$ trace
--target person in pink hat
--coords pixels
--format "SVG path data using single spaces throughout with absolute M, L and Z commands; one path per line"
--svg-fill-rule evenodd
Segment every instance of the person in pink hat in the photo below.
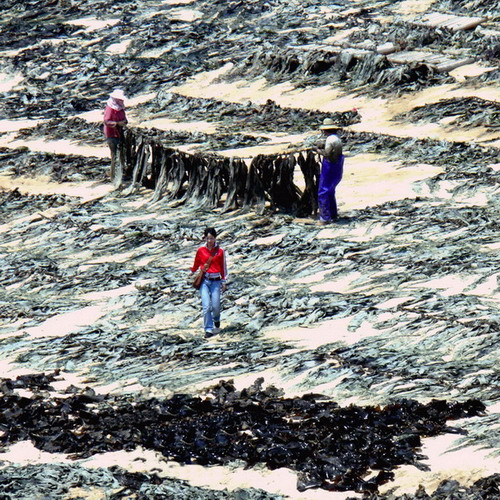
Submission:
M 104 132 L 111 154 L 111 165 L 109 175 L 112 182 L 114 181 L 115 177 L 116 160 L 119 153 L 120 144 L 123 138 L 123 128 L 128 122 L 125 111 L 125 106 L 124 102 L 126 98 L 122 89 L 115 89 L 110 95 L 105 108 L 104 115 Z

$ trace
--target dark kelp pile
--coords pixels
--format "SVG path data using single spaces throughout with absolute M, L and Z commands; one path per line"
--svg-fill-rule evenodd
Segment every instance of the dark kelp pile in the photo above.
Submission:
M 412 400 L 402 400 L 383 407 L 341 407 L 321 396 L 312 394 L 297 398 L 284 398 L 279 390 L 273 387 L 262 388 L 262 379 L 257 380 L 253 386 L 238 392 L 230 382 L 221 382 L 211 390 L 210 397 L 203 398 L 178 393 L 166 400 L 143 400 L 97 395 L 92 389 L 80 390 L 70 387 L 68 398 L 51 398 L 46 393 L 54 376 L 37 375 L 16 380 L 3 379 L 0 385 L 3 394 L 0 414 L 1 444 L 6 445 L 28 439 L 43 451 L 68 453 L 74 458 L 123 449 L 130 450 L 138 446 L 159 451 L 169 459 L 184 463 L 195 463 L 205 465 L 226 464 L 239 459 L 248 466 L 263 463 L 271 469 L 286 467 L 298 472 L 297 489 L 321 488 L 334 491 L 373 491 L 393 477 L 391 470 L 398 465 L 409 464 L 422 467 L 418 453 L 421 437 L 434 436 L 448 430 L 447 420 L 480 415 L 486 407 L 476 399 L 457 404 L 434 400 L 425 405 Z M 34 389 L 33 397 L 17 396 L 14 390 L 20 387 Z M 380 471 L 368 481 L 363 478 L 371 471 Z

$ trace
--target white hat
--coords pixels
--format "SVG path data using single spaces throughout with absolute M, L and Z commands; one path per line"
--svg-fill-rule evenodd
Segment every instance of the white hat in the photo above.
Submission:
M 111 97 L 115 99 L 122 100 L 122 101 L 126 99 L 126 97 L 122 89 L 114 89 L 110 96 Z
M 335 124 L 335 122 L 330 118 L 326 118 L 323 120 L 323 124 L 318 128 L 321 130 L 333 130 L 341 128 L 339 125 Z

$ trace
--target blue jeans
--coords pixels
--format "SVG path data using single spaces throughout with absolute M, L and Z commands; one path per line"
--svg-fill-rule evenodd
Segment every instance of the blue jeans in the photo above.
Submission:
M 318 188 L 318 200 L 320 220 L 325 221 L 330 221 L 337 218 L 337 206 L 335 193 L 337 185 L 339 184 L 342 178 L 343 172 L 344 157 L 342 154 L 336 163 L 334 163 L 325 158 L 323 159 Z
M 214 327 L 214 322 L 220 322 L 220 313 L 221 281 L 212 281 L 205 277 L 200 288 L 200 293 L 202 304 L 204 328 L 206 332 L 211 333 Z

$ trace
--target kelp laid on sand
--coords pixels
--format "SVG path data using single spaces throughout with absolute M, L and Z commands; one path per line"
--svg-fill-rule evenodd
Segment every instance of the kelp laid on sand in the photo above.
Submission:
M 59 195 L 30 195 L 16 188 L 1 192 L 2 223 L 0 309 L 2 360 L 30 370 L 59 369 L 96 388 L 110 382 L 119 396 L 99 396 L 88 388 L 54 396 L 41 380 L 32 397 L 5 381 L 4 394 L 10 424 L 32 408 L 62 424 L 60 441 L 49 423 L 41 429 L 12 425 L 0 434 L 32 433 L 35 441 L 52 449 L 68 445 L 74 453 L 85 453 L 87 443 L 96 450 L 122 445 L 123 430 L 132 430 L 125 438 L 136 447 L 144 435 L 117 422 L 127 414 L 133 426 L 145 417 L 175 420 L 178 439 L 156 442 L 150 430 L 151 445 L 187 460 L 208 460 L 209 445 L 199 452 L 199 440 L 233 443 L 216 423 L 232 424 L 223 408 L 237 409 L 242 429 L 233 442 L 243 461 L 262 460 L 272 467 L 288 461 L 301 474 L 299 487 L 322 486 L 372 490 L 394 472 L 381 456 L 365 450 L 388 450 L 387 456 L 420 465 L 417 427 L 449 432 L 439 413 L 479 400 L 489 411 L 457 421 L 455 447 L 481 446 L 498 455 L 498 310 L 490 295 L 497 289 L 498 201 L 498 149 L 473 143 L 407 138 L 348 130 L 361 117 L 354 111 L 342 112 L 324 105 L 342 129 L 340 134 L 349 155 L 373 154 L 382 161 L 398 160 L 391 174 L 403 174 L 427 164 L 443 171 L 417 183 L 408 198 L 368 205 L 361 209 L 345 208 L 351 196 L 348 169 L 339 190 L 340 220 L 326 229 L 286 214 L 300 213 L 301 201 L 314 212 L 315 167 L 304 178 L 309 198 L 300 199 L 292 181 L 289 153 L 259 158 L 250 177 L 249 164 L 205 152 L 274 142 L 283 133 L 305 134 L 320 124 L 327 112 L 283 107 L 258 92 L 259 104 L 183 96 L 175 91 L 205 71 L 224 80 L 254 74 L 262 84 L 285 81 L 292 97 L 302 87 L 334 84 L 339 96 L 354 92 L 357 100 L 375 96 L 385 99 L 445 82 L 451 91 L 492 86 L 498 79 L 498 25 L 489 1 L 473 1 L 477 14 L 489 18 L 474 30 L 458 31 L 421 25 L 422 15 L 401 12 L 407 2 L 337 2 L 301 1 L 192 2 L 190 20 L 176 4 L 128 1 L 3 2 L 0 36 L 0 70 L 20 83 L 0 92 L 5 119 L 48 119 L 17 138 L 67 138 L 105 146 L 99 123 L 89 125 L 74 115 L 102 109 L 110 90 L 119 86 L 132 98 L 155 92 L 158 98 L 128 109 L 146 119 L 203 120 L 211 124 L 214 134 L 130 130 L 128 174 L 136 180 L 133 187 L 82 202 Z M 275 498 L 260 492 L 218 493 L 112 469 L 93 471 L 83 466 L 34 466 L 2 468 L 0 480 L 15 500 L 42 490 L 68 497 L 67 484 L 103 485 L 105 494 L 143 498 L 174 494 L 182 498 Z M 185 275 L 205 225 L 216 226 L 230 258 L 231 284 L 224 297 L 222 332 L 205 340 L 199 321 L 199 299 L 185 283 Z M 2 149 L 2 174 L 29 176 L 43 174 L 61 182 L 102 178 L 109 161 Z M 357 428 L 349 452 L 363 471 L 374 456 L 382 474 L 356 476 L 322 451 L 317 422 L 333 422 L 348 410 L 374 424 Z M 493 131 L 495 107 L 468 97 L 409 111 L 406 118 L 438 119 L 457 109 L 455 127 L 484 126 Z M 286 397 L 249 387 L 244 398 L 224 381 L 205 404 L 204 389 L 222 379 L 256 377 L 265 372 L 293 394 L 320 392 L 328 397 Z M 434 57 L 476 62 L 463 84 L 453 74 L 422 62 L 397 64 L 383 53 L 388 41 L 392 51 L 422 51 Z M 417 490 L 416 498 L 495 498 L 499 479 L 492 475 L 466 488 L 449 481 L 431 495 Z M 389 431 L 389 444 L 381 438 L 386 408 L 410 410 L 409 436 Z M 179 413 L 206 410 L 199 422 L 207 432 L 193 437 L 194 422 L 186 415 L 163 415 L 175 403 Z M 449 2 L 433 2 L 440 11 L 466 16 L 467 1 Z M 92 16 L 103 22 L 93 29 L 65 23 Z M 105 439 L 103 417 L 110 420 L 114 441 Z M 205 154 L 196 157 L 175 151 L 180 145 Z M 332 402 L 357 401 L 357 406 L 338 408 Z M 265 70 L 246 63 L 265 62 Z M 251 436 L 263 445 L 255 451 Z M 418 411 L 426 417 L 415 424 Z M 324 443 L 335 446 L 330 435 Z
M 93 495 L 110 500 L 157 500 L 165 499 L 174 500 L 284 500 L 284 496 L 270 494 L 260 489 L 248 488 L 230 491 L 209 489 L 191 486 L 188 482 L 164 477 L 154 474 L 131 472 L 117 466 L 93 468 L 90 469 L 79 465 L 65 464 L 31 464 L 26 466 L 17 466 L 13 465 L 2 468 L 0 472 L 0 488 L 2 492 L 2 500 L 32 500 L 36 498 L 46 498 L 52 500 L 65 500 L 69 498 L 88 498 Z
M 317 129 L 318 125 L 326 118 L 331 118 L 338 127 L 345 127 L 360 122 L 361 116 L 357 110 L 325 113 L 319 110 L 311 110 L 281 106 L 271 99 L 267 100 L 265 104 L 255 104 L 250 101 L 246 103 L 230 103 L 222 100 L 188 97 L 169 91 L 160 91 L 156 97 L 142 106 L 138 112 L 145 118 L 158 118 L 165 117 L 182 121 L 188 116 L 190 120 L 201 120 L 215 123 L 217 127 L 235 135 L 242 130 L 250 130 L 262 133 L 276 132 L 302 133 Z
M 30 178 L 47 176 L 51 181 L 60 182 L 73 182 L 87 180 L 96 180 L 104 177 L 106 169 L 109 165 L 109 160 L 102 159 L 69 154 L 37 152 L 33 152 L 26 148 L 9 149 L 5 148 L 0 148 L 0 159 L 2 162 L 2 171 L 6 174 L 14 177 L 23 176 Z
M 456 404 L 435 400 L 427 404 L 404 400 L 381 407 L 358 407 L 353 405 L 343 408 L 319 395 L 311 394 L 298 398 L 286 398 L 274 387 L 262 388 L 263 379 L 258 379 L 252 386 L 238 392 L 232 383 L 222 381 L 204 398 L 177 393 L 167 400 L 103 396 L 89 389 L 81 390 L 70 386 L 64 398 L 46 396 L 55 375 L 49 374 L 15 380 L 3 379 L 0 384 L 1 396 L 0 427 L 3 431 L 0 442 L 4 445 L 30 439 L 40 450 L 70 454 L 74 459 L 108 451 L 131 450 L 139 446 L 161 452 L 166 458 L 182 463 L 195 463 L 203 465 L 223 465 L 239 459 L 249 467 L 263 462 L 270 469 L 286 467 L 298 472 L 297 488 L 300 492 L 310 488 L 320 488 L 335 491 L 373 491 L 393 477 L 392 469 L 398 465 L 411 464 L 420 467 L 418 450 L 421 437 L 438 435 L 448 429 L 447 420 L 476 416 L 485 411 L 484 405 L 475 399 Z M 14 391 L 19 388 L 33 389 L 33 397 L 18 396 Z M 377 475 L 365 480 L 370 471 L 378 471 Z
M 398 115 L 393 119 L 400 121 L 415 121 L 436 122 L 446 117 L 448 126 L 458 126 L 466 128 L 482 126 L 493 130 L 500 128 L 500 103 L 477 98 L 457 98 L 445 99 L 433 104 L 416 107 L 409 112 Z
M 270 82 L 287 81 L 295 86 L 328 85 L 333 81 L 346 90 L 379 95 L 405 92 L 455 80 L 446 72 L 438 72 L 427 63 L 393 64 L 376 48 L 388 41 L 401 49 L 430 51 L 438 57 L 471 58 L 493 64 L 498 61 L 498 40 L 487 31 L 495 32 L 495 19 L 489 10 L 492 6 L 475 4 L 474 8 L 488 16 L 483 30 L 461 32 L 418 26 L 418 17 L 401 21 L 391 9 L 392 5 L 380 1 L 376 7 L 362 6 L 347 9 L 341 2 L 327 7 L 313 0 L 296 3 L 274 1 L 261 5 L 257 2 L 240 2 L 229 7 L 221 2 L 196 1 L 190 6 L 202 15 L 188 21 L 178 19 L 178 6 L 146 1 L 142 3 L 140 13 L 134 1 L 124 0 L 110 9 L 106 2 L 44 2 L 32 0 L 19 6 L 6 2 L 3 10 L 0 49 L 14 52 L 2 58 L 1 69 L 9 73 L 21 73 L 27 79 L 22 98 L 15 91 L 3 93 L 3 106 L 7 117 L 41 118 L 68 117 L 80 112 L 100 108 L 108 92 L 126 82 L 126 94 L 132 96 L 158 91 L 166 84 L 170 86 L 183 83 L 197 73 L 221 68 L 228 63 L 233 64 L 232 77 L 265 76 Z M 98 33 L 65 23 L 89 16 L 111 17 L 115 22 L 99 27 Z M 467 16 L 466 7 L 446 2 L 442 9 Z M 126 53 L 114 53 L 109 47 L 129 41 Z M 392 23 L 381 22 L 376 15 L 392 16 Z M 345 36 L 332 40 L 340 30 L 345 30 Z
M 438 486 L 432 493 L 428 493 L 424 487 L 420 486 L 414 494 L 406 494 L 400 495 L 393 493 L 382 494 L 370 493 L 363 494 L 363 500 L 452 500 L 496 500 L 500 499 L 500 474 L 495 474 L 478 480 L 468 487 L 462 485 L 457 481 L 452 479 L 443 481 Z M 356 499 L 346 499 L 350 500 Z

